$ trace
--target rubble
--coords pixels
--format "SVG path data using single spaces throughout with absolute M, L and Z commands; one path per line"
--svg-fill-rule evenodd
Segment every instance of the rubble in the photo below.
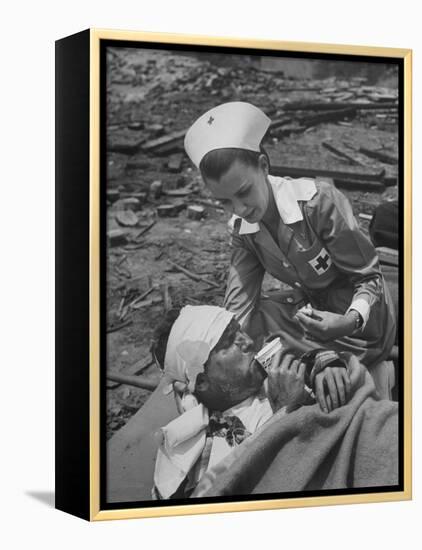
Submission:
M 124 226 L 133 226 L 137 225 L 139 220 L 138 217 L 133 210 L 127 209 L 125 210 L 120 210 L 116 212 L 115 217 L 119 224 L 123 225 Z
M 206 212 L 204 207 L 195 205 L 189 205 L 187 209 L 187 217 L 193 220 L 200 220 L 204 217 Z

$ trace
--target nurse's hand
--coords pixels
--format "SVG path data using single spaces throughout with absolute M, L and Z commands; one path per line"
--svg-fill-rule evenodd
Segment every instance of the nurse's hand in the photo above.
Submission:
M 300 311 L 296 313 L 295 318 L 299 323 L 305 332 L 305 338 L 308 335 L 313 339 L 323 342 L 331 341 L 345 336 L 349 336 L 355 331 L 355 317 L 352 315 L 343 315 L 325 311 L 321 311 L 313 308 L 311 317 Z

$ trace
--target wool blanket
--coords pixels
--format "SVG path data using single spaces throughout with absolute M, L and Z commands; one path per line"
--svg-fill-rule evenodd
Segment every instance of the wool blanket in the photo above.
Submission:
M 365 488 L 397 485 L 399 481 L 398 465 L 399 461 L 399 444 L 398 403 L 379 399 L 371 376 L 355 357 L 349 356 L 348 367 L 353 389 L 353 395 L 347 404 L 329 413 L 323 413 L 317 404 L 303 407 L 287 415 L 276 413 L 253 435 L 248 438 L 222 461 L 206 473 L 191 496 L 202 497 L 279 493 L 350 488 Z

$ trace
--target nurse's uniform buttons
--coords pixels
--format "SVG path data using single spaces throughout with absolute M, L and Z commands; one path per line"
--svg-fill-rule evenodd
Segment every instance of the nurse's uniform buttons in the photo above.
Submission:
M 294 285 L 298 288 L 300 288 L 302 286 L 301 283 L 297 282 L 295 282 Z
M 287 300 L 288 303 L 293 303 L 293 298 L 292 297 L 288 297 Z
M 283 261 L 282 265 L 283 265 L 284 268 L 289 268 L 290 266 L 291 265 L 287 262 Z

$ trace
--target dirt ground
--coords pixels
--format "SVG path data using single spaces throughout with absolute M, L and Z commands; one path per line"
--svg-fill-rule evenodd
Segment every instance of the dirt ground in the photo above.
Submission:
M 358 214 L 370 214 L 380 202 L 398 198 L 397 171 L 398 139 L 397 106 L 397 76 L 392 67 L 370 72 L 367 65 L 357 74 L 296 79 L 265 67 L 253 60 L 246 70 L 237 58 L 230 62 L 220 56 L 200 57 L 179 52 L 114 48 L 107 53 L 107 230 L 109 237 L 107 252 L 107 372 L 146 376 L 153 381 L 158 380 L 159 371 L 151 361 L 149 349 L 153 332 L 170 306 L 207 303 L 222 304 L 230 257 L 227 229 L 228 216 L 210 196 L 183 150 L 183 133 L 197 117 L 208 109 L 225 101 L 242 100 L 255 104 L 281 124 L 271 130 L 264 144 L 273 166 L 301 167 L 351 172 L 348 183 L 335 182 L 349 198 L 363 231 L 368 232 L 369 219 Z M 111 436 L 138 410 L 149 396 L 151 391 L 109 380 L 107 394 L 107 437 Z M 348 102 L 377 105 L 376 109 L 360 109 L 329 122 L 310 121 L 308 117 L 320 111 L 299 110 L 289 111 L 289 104 L 297 102 Z M 384 169 L 386 178 L 377 180 L 389 184 L 372 190 L 366 185 L 353 180 L 353 173 L 379 174 Z M 192 205 L 205 206 L 204 217 L 198 220 L 189 218 L 188 207 Z M 362 147 L 386 154 L 388 163 L 371 158 L 359 151 Z M 161 216 L 160 206 L 177 204 L 174 217 Z M 202 281 L 192 280 L 170 261 L 206 279 Z M 266 276 L 264 290 L 280 288 L 281 283 Z M 351 161 L 322 145 L 327 142 L 355 160 Z

